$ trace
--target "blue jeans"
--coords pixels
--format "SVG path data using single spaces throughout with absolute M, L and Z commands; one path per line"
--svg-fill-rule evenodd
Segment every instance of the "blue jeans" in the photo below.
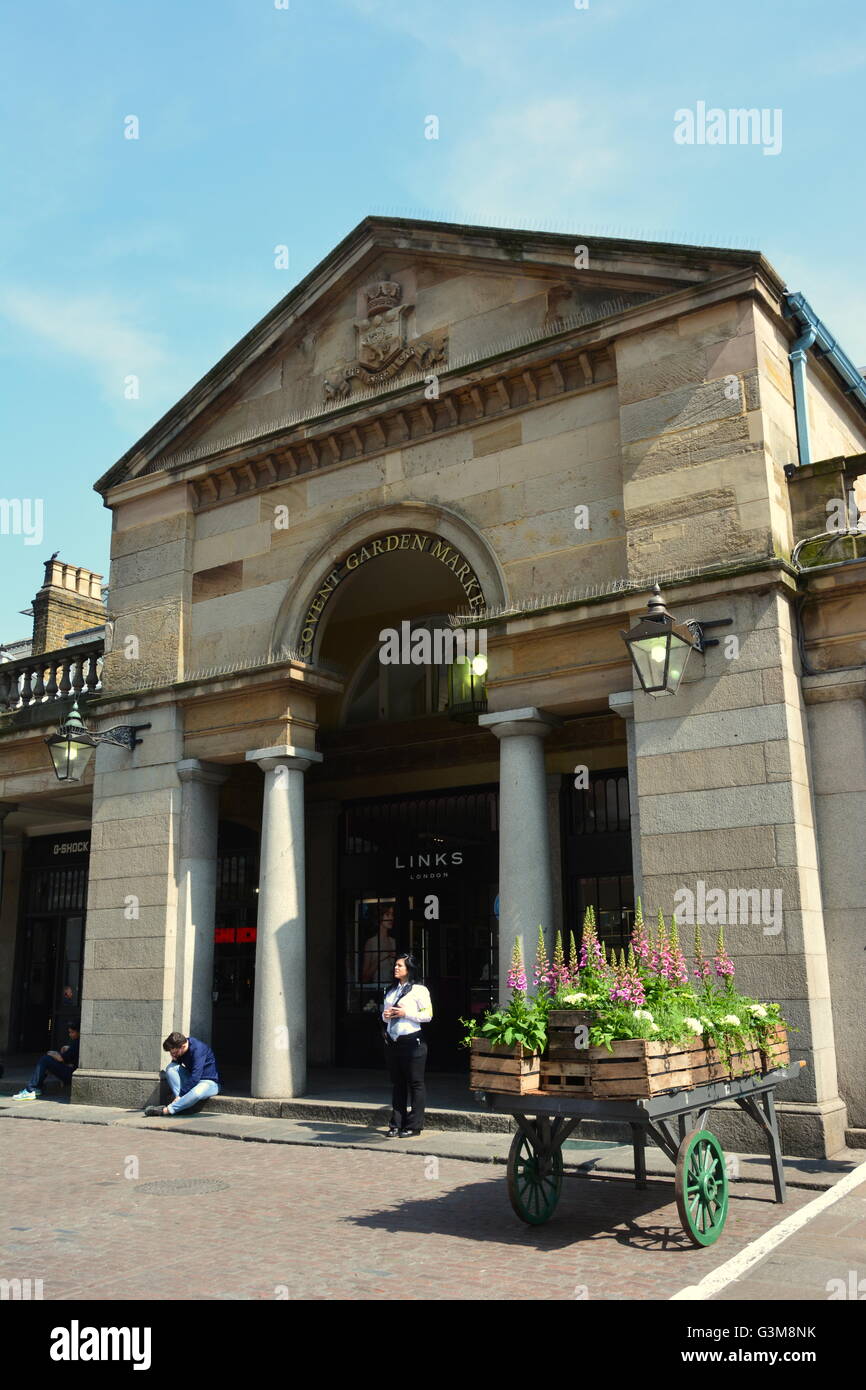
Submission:
M 44 1054 L 37 1063 L 28 1083 L 28 1089 L 33 1090 L 41 1089 L 43 1084 L 46 1073 L 50 1072 L 67 1084 L 75 1069 L 68 1064 L 60 1062 Z
M 172 1062 L 165 1069 L 165 1076 L 175 1098 L 168 1107 L 168 1113 L 175 1114 L 219 1093 L 219 1086 L 214 1080 L 202 1080 L 192 1086 L 189 1071 L 178 1062 Z

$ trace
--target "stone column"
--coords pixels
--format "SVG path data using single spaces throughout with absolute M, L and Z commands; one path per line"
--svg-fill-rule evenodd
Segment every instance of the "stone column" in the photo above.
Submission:
M 636 740 L 634 716 L 634 691 L 612 693 L 608 698 L 609 708 L 626 722 L 628 780 L 630 813 L 630 827 L 632 854 L 632 871 L 635 901 L 643 896 L 639 802 L 637 780 Z
M 178 939 L 176 988 L 177 992 L 176 1016 L 178 1029 L 210 1042 L 212 1029 L 212 1007 L 219 787 L 228 777 L 228 769 L 194 759 L 184 759 L 177 764 L 178 775 L 183 786 L 180 833 L 180 853 L 178 873 Z
M 255 761 L 265 772 L 258 913 L 251 1091 L 254 1097 L 275 1098 L 302 1095 L 306 1088 L 306 940 L 305 895 L 304 771 L 315 762 L 321 762 L 321 755 L 310 749 L 281 746 L 247 752 L 247 761 Z
M 500 825 L 499 854 L 499 997 L 507 999 L 507 978 L 515 937 L 522 936 L 527 967 L 532 967 L 539 923 L 551 950 L 554 913 L 546 779 L 542 739 L 562 721 L 533 707 L 480 715 L 479 726 L 489 728 L 501 742 L 499 821 Z

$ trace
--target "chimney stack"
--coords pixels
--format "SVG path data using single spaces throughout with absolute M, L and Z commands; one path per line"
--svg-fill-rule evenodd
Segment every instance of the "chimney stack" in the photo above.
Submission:
M 34 655 L 63 648 L 67 645 L 67 634 L 87 628 L 105 625 L 106 613 L 101 594 L 102 576 L 81 567 L 64 563 L 53 556 L 45 564 L 45 576 L 43 584 L 33 601 L 33 640 L 32 651 Z

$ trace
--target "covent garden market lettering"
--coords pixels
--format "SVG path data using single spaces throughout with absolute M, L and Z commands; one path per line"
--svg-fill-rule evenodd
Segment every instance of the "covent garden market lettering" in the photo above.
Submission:
M 302 659 L 310 660 L 319 622 L 327 604 L 340 583 L 362 565 L 379 556 L 398 551 L 423 552 L 436 559 L 453 572 L 464 591 L 470 610 L 482 606 L 485 601 L 481 585 L 471 566 L 459 552 L 440 538 L 419 532 L 395 532 L 377 538 L 346 555 L 327 575 L 305 617 L 299 645 Z

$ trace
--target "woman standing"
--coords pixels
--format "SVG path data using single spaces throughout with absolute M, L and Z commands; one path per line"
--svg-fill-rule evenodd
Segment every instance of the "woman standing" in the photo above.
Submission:
M 429 991 L 419 980 L 419 963 L 410 953 L 397 957 L 394 969 L 395 985 L 385 996 L 382 1017 L 385 1027 L 385 1043 L 386 1061 L 392 1084 L 392 1109 L 390 1126 L 385 1137 L 416 1137 L 423 1129 L 425 1106 L 424 1074 L 428 1047 L 421 1034 L 421 1024 L 431 1021 L 433 1014 Z

